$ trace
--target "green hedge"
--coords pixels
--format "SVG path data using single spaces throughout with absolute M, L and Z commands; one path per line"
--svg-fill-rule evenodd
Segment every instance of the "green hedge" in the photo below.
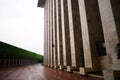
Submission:
M 0 56 L 13 56 L 17 58 L 22 58 L 35 59 L 42 60 L 43 58 L 43 56 L 33 52 L 23 49 L 19 48 L 14 46 L 0 41 Z

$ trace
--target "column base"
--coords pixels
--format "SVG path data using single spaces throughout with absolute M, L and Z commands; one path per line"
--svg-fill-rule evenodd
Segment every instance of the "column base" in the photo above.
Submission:
M 65 71 L 72 72 L 72 67 L 71 66 L 67 66 L 67 70 Z
M 80 70 L 76 67 L 71 66 L 67 66 L 67 70 L 65 71 L 71 72 L 75 71 L 79 71 Z
M 79 70 L 81 75 L 87 75 L 88 72 L 93 71 L 91 70 L 93 69 L 89 68 L 80 67 Z
M 50 65 L 50 68 L 54 68 L 54 65 Z
M 49 63 L 48 66 L 49 67 L 50 67 Z
M 60 67 L 58 65 L 54 65 L 54 69 L 56 69 Z
M 66 67 L 62 65 L 61 66 L 60 64 L 58 69 L 60 70 L 64 70 Z
M 105 80 L 120 80 L 120 70 L 103 70 L 103 73 L 104 77 L 103 75 L 104 79 Z

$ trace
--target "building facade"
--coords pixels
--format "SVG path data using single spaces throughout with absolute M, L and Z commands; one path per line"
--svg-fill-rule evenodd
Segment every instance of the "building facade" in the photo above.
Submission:
M 82 75 L 87 75 L 90 73 L 100 72 L 103 74 L 104 80 L 119 80 L 120 78 L 120 4 L 119 6 L 120 0 L 39 0 L 38 5 L 40 7 L 44 7 L 44 24 L 45 22 L 44 30 L 45 34 L 44 39 L 45 40 L 44 47 L 44 65 L 52 68 L 56 68 L 62 70 L 66 69 L 67 71 L 72 72 L 77 72 Z

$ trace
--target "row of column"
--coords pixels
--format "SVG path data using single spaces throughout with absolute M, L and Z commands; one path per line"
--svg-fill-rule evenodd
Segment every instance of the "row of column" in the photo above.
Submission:
M 13 56 L 0 56 L 0 68 L 10 67 L 19 66 L 27 65 L 34 64 L 39 62 L 39 60 L 30 59 L 18 58 L 17 58 Z
M 80 69 L 79 70 L 80 74 L 84 75 L 89 73 L 87 72 L 103 71 L 104 77 L 105 80 L 107 76 L 110 76 L 110 79 L 111 80 L 117 79 L 119 75 L 120 69 L 120 22 L 119 24 L 120 18 L 119 13 L 120 13 L 119 9 L 120 9 L 119 3 L 120 1 L 118 0 L 46 0 L 44 8 L 45 8 L 45 36 L 44 61 L 44 65 L 51 67 L 62 69 L 66 69 L 71 72 L 72 71 Z M 114 77 L 114 75 L 118 75 L 117 77 Z M 108 75 L 110 74 L 109 73 L 113 75 L 113 76 Z

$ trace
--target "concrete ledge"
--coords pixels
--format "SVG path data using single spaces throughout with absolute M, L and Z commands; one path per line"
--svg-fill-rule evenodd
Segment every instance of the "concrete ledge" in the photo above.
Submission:
M 104 77 L 100 75 L 88 74 L 88 76 L 99 78 L 103 78 Z
M 102 78 L 103 80 L 103 72 L 101 72 L 97 71 L 99 72 L 94 72 L 88 73 L 88 76 L 99 78 Z
M 73 73 L 80 74 L 80 71 L 73 71 Z
M 120 80 L 120 70 L 103 70 L 104 80 Z

